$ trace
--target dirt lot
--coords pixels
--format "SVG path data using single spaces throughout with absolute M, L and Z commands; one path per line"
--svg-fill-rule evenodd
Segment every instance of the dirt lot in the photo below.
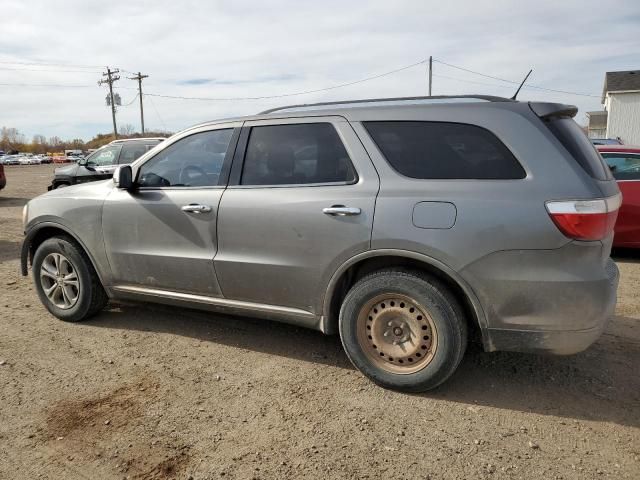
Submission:
M 0 193 L 0 479 L 56 478 L 147 479 L 174 478 L 338 478 L 439 479 L 516 478 L 529 479 L 640 478 L 640 254 L 617 257 L 622 274 L 617 315 L 602 338 L 586 352 L 572 357 L 548 357 L 502 353 L 487 354 L 472 346 L 456 375 L 436 391 L 419 396 L 386 391 L 369 383 L 349 364 L 336 337 L 253 319 L 241 319 L 159 306 L 114 306 L 85 324 L 66 324 L 55 319 L 40 305 L 30 279 L 19 276 L 19 244 L 21 240 L 21 209 L 27 200 L 47 190 L 53 166 L 6 167 L 8 187 Z

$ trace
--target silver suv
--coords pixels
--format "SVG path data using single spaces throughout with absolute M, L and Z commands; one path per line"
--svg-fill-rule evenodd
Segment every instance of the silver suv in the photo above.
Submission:
M 609 257 L 613 226 L 622 197 L 603 160 L 574 121 L 575 106 L 480 97 L 384 99 L 286 107 L 243 118 L 204 123 L 175 135 L 127 166 L 120 166 L 111 180 L 55 190 L 29 201 L 24 211 L 25 239 L 22 250 L 22 273 L 26 275 L 30 261 L 39 298 L 53 315 L 67 321 L 81 321 L 99 312 L 111 300 L 140 300 L 278 320 L 340 335 L 346 353 L 355 366 L 380 386 L 409 391 L 429 390 L 446 380 L 459 365 L 469 340 L 479 340 L 486 351 L 507 350 L 570 354 L 583 350 L 598 338 L 615 307 L 618 271 Z

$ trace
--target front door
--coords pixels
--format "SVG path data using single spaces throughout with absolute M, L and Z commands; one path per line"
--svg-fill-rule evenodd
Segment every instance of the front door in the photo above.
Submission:
M 331 275 L 347 259 L 369 248 L 378 178 L 370 160 L 349 124 L 340 117 L 307 118 L 246 122 L 235 156 L 229 186 L 222 197 L 218 222 L 218 251 L 214 263 L 224 296 L 229 299 L 301 309 L 318 315 L 325 287 Z
M 137 179 L 137 188 L 133 191 L 114 189 L 105 202 L 103 216 L 105 246 L 115 286 L 129 285 L 150 289 L 214 296 L 220 296 L 220 289 L 212 262 L 217 250 L 216 228 L 219 203 L 227 181 L 223 167 L 231 158 L 227 153 L 231 148 L 235 124 L 225 124 L 212 128 L 193 130 L 167 145 L 155 155 L 134 168 Z

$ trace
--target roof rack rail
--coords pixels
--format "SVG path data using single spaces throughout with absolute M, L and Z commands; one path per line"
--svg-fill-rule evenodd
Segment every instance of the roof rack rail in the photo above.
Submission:
M 440 96 L 424 96 L 402 97 L 376 98 L 370 99 L 350 100 L 327 102 L 304 104 L 299 104 L 283 106 L 270 109 L 260 112 L 260 114 L 266 114 L 282 110 L 295 108 L 338 105 L 383 102 L 396 101 L 431 100 L 462 99 L 476 99 L 485 100 L 491 102 L 513 102 L 514 100 L 508 98 L 502 97 L 483 95 L 442 95 Z

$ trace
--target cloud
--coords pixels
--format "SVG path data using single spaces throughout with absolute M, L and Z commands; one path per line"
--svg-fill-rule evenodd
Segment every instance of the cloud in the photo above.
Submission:
M 66 87 L 32 87 L 0 85 L 0 123 L 18 128 L 25 133 L 87 138 L 111 129 L 111 117 L 104 101 L 106 88 L 96 86 L 104 64 L 122 69 L 116 87 L 126 105 L 137 94 L 137 82 L 128 79 L 137 71 L 150 75 L 143 83 L 144 92 L 176 96 L 218 98 L 268 96 L 315 89 L 345 83 L 411 64 L 432 55 L 442 61 L 517 82 L 533 67 L 530 83 L 553 89 L 600 95 L 605 71 L 640 68 L 640 7 L 636 0 L 608 1 L 605 15 L 600 0 L 519 2 L 505 1 L 482 2 L 452 0 L 448 2 L 395 0 L 299 2 L 294 0 L 221 2 L 158 0 L 151 2 L 76 0 L 4 0 L 1 20 L 0 61 L 47 62 L 91 66 L 64 72 L 35 67 L 19 71 L 0 69 L 0 84 L 74 85 Z M 145 126 L 178 130 L 205 120 L 252 113 L 283 104 L 374 97 L 425 95 L 427 86 L 425 64 L 385 77 L 340 89 L 282 99 L 208 102 L 145 96 Z M 517 86 L 486 78 L 436 63 L 434 67 L 434 94 L 479 93 L 511 97 Z M 525 87 L 519 98 L 577 104 L 581 112 L 600 109 L 599 98 L 546 92 Z M 139 125 L 137 101 L 118 110 L 118 122 Z

